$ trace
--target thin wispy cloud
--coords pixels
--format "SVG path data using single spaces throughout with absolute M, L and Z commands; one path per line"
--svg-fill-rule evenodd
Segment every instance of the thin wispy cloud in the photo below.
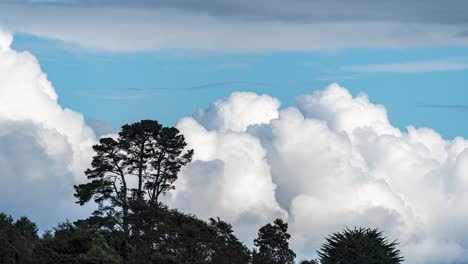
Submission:
M 35 6 L 52 5 L 80 8 L 91 8 L 95 7 L 102 8 L 108 7 L 113 8 L 144 8 L 149 10 L 164 9 L 177 10 L 181 12 L 202 13 L 219 18 L 228 19 L 239 19 L 255 21 L 290 21 L 295 23 L 306 21 L 334 22 L 341 21 L 390 21 L 446 24 L 467 23 L 468 19 L 466 15 L 468 8 L 468 3 L 463 0 L 451 0 L 449 5 L 442 1 L 436 0 L 425 0 L 417 1 L 395 0 L 383 3 L 370 0 L 357 0 L 339 1 L 333 0 L 293 1 L 285 2 L 281 0 L 207 0 L 203 1 L 183 0 L 168 1 L 164 0 L 134 0 L 130 1 L 124 0 L 94 0 L 90 1 L 72 0 L 7 0 L 2 2 L 24 6 Z
M 182 49 L 208 51 L 251 52 L 280 51 L 327 51 L 345 48 L 361 47 L 388 48 L 449 46 L 468 46 L 468 39 L 458 35 L 466 29 L 468 8 L 468 1 L 451 0 L 449 5 L 439 0 L 410 1 L 396 0 L 383 3 L 369 0 L 333 1 L 318 0 L 314 1 L 246 0 L 233 1 L 221 0 L 191 1 L 187 0 L 167 1 L 160 0 L 110 1 L 103 0 L 89 1 L 67 1 L 63 0 L 45 1 L 0 1 L 0 23 L 14 31 L 26 33 L 46 38 L 56 39 L 90 49 L 113 51 L 142 51 Z
M 238 63 L 221 63 L 213 66 L 212 68 L 219 70 L 230 69 L 246 69 L 250 67 L 251 66 L 250 63 L 246 63 L 240 62 Z
M 332 83 L 337 81 L 350 80 L 354 80 L 358 78 L 357 76 L 351 75 L 345 75 L 341 76 L 337 75 L 332 75 L 334 76 L 322 76 L 314 79 L 321 82 Z
M 468 104 L 418 104 L 417 107 L 420 108 L 440 109 L 458 110 L 467 111 L 468 111 Z
M 422 73 L 427 72 L 450 71 L 459 71 L 468 70 L 468 58 L 450 58 L 446 59 L 429 60 L 415 61 L 410 61 L 397 63 L 377 64 L 364 65 L 344 67 L 347 70 L 359 72 L 369 72 L 404 73 Z
M 108 135 L 116 132 L 112 127 L 111 125 L 106 122 L 105 121 L 91 118 L 89 119 L 87 119 L 86 122 L 93 130 L 97 137 L 100 137 L 104 135 Z
M 468 37 L 468 30 L 464 30 L 457 33 L 458 38 L 459 37 L 464 37 L 462 38 Z
M 241 81 L 225 81 L 227 82 L 222 82 L 208 83 L 194 86 L 190 87 L 190 89 L 199 90 L 228 87 L 239 86 L 266 86 L 264 87 L 273 86 L 270 84 L 261 82 Z
M 150 97 L 150 96 L 154 96 L 166 91 L 186 91 L 190 90 L 194 91 L 198 90 L 198 91 L 221 88 L 256 87 L 262 86 L 263 87 L 270 87 L 273 85 L 271 84 L 261 82 L 245 81 L 227 81 L 225 82 L 220 82 L 208 83 L 192 86 L 157 87 L 153 88 L 140 88 L 134 87 L 118 89 L 103 89 L 85 90 L 77 91 L 76 94 L 81 97 L 86 97 L 98 99 L 103 100 L 119 100 L 123 101 L 128 100 L 139 100 Z
M 103 90 L 97 90 L 93 91 L 81 91 L 77 92 L 77 95 L 83 97 L 87 97 L 99 99 L 104 100 L 139 100 L 144 98 L 148 96 L 150 94 L 146 94 L 133 90 L 134 93 L 130 94 L 119 93 L 119 91 L 113 91 L 111 94 L 109 91 Z M 129 91 L 132 91 L 130 87 Z

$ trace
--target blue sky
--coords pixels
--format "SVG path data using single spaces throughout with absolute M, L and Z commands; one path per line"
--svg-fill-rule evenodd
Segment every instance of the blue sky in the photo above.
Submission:
M 15 49 L 29 51 L 35 54 L 59 94 L 60 104 L 83 113 L 87 119 L 103 121 L 116 129 L 123 124 L 147 118 L 159 120 L 168 125 L 174 125 L 179 118 L 190 115 L 200 107 L 205 107 L 212 101 L 227 96 L 234 91 L 250 91 L 269 94 L 281 100 L 283 107 L 293 105 L 296 97 L 324 87 L 333 82 L 337 82 L 355 94 L 365 91 L 373 102 L 382 104 L 387 108 L 390 120 L 394 125 L 403 128 L 409 125 L 434 128 L 446 138 L 458 136 L 468 136 L 468 122 L 464 122 L 468 112 L 468 47 L 441 47 L 398 49 L 382 48 L 353 48 L 328 51 L 293 51 L 252 53 L 248 52 L 205 52 L 185 50 L 114 52 L 85 49 L 59 41 L 23 34 L 17 34 L 13 45 Z

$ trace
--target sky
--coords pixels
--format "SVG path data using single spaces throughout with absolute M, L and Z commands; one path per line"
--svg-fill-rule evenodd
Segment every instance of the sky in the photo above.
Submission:
M 156 119 L 166 125 L 179 127 L 195 151 L 194 162 L 183 171 L 175 192 L 166 198 L 170 205 L 205 218 L 219 216 L 231 222 L 240 238 L 250 246 L 258 227 L 279 216 L 288 220 L 292 234 L 292 245 L 300 256 L 312 256 L 326 234 L 350 225 L 380 227 L 390 236 L 400 240 L 408 263 L 462 263 L 468 256 L 466 229 L 468 181 L 468 123 L 464 122 L 468 113 L 468 3 L 464 1 L 403 1 L 379 2 L 367 0 L 338 1 L 274 0 L 227 1 L 156 0 L 116 1 L 106 0 L 2 0 L 0 6 L 0 162 L 6 173 L 0 176 L 2 186 L 24 186 L 31 191 L 25 192 L 10 188 L 0 196 L 0 208 L 14 215 L 30 215 L 44 230 L 63 220 L 86 216 L 91 209 L 73 205 L 72 185 L 84 181 L 83 172 L 92 157 L 91 147 L 99 137 L 117 131 L 121 125 L 143 119 Z M 24 167 L 25 159 L 33 163 Z
M 468 135 L 468 123 L 462 121 L 468 111 L 467 91 L 468 77 L 468 47 L 440 47 L 400 49 L 390 48 L 354 48 L 320 51 L 241 52 L 173 51 L 146 51 L 120 52 L 79 48 L 61 41 L 38 37 L 19 32 L 13 44 L 14 49 L 31 51 L 39 59 L 42 67 L 58 91 L 60 105 L 80 111 L 87 119 L 103 121 L 115 130 L 124 124 L 145 118 L 156 119 L 168 125 L 174 125 L 180 117 L 189 115 L 218 98 L 227 96 L 234 91 L 250 91 L 270 94 L 280 99 L 285 107 L 292 105 L 298 95 L 321 89 L 335 81 L 350 90 L 352 94 L 367 93 L 374 102 L 385 105 L 389 110 L 390 121 L 402 129 L 411 124 L 420 127 L 433 127 L 446 138 Z

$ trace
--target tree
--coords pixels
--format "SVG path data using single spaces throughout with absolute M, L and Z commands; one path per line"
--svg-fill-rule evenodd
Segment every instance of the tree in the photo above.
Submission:
M 106 263 L 113 264 L 118 264 L 123 262 L 118 252 L 111 247 L 103 235 L 94 227 L 89 225 L 82 221 L 74 223 L 67 222 L 61 224 L 54 229 L 54 234 L 46 233 L 39 244 L 34 250 L 34 264 L 102 264 Z
M 166 238 L 164 242 L 160 244 L 160 250 L 166 253 L 167 256 L 174 256 L 178 263 L 191 263 L 195 264 L 208 263 L 214 253 L 215 234 L 213 230 L 203 221 L 191 215 L 181 213 L 176 210 L 167 210 L 165 217 L 164 222 L 161 226 Z
M 0 263 L 4 263 L 7 264 L 11 263 L 15 263 L 16 250 L 14 245 L 17 238 L 17 233 L 13 223 L 13 219 L 9 216 L 5 215 L 4 213 L 0 213 Z
M 193 150 L 185 150 L 186 144 L 185 139 L 175 127 L 164 127 L 156 121 L 148 120 L 143 120 L 136 123 L 123 126 L 117 138 L 102 138 L 93 148 L 96 154 L 93 158 L 90 169 L 85 171 L 89 182 L 75 186 L 77 201 L 81 206 L 93 199 L 100 206 L 94 213 L 94 221 L 101 221 L 102 227 L 119 229 L 123 231 L 122 254 L 126 259 L 128 254 L 130 240 L 132 236 L 137 238 L 145 230 L 153 227 L 142 227 L 144 211 L 158 209 L 160 195 L 174 188 L 173 184 L 177 178 L 179 172 L 182 167 L 191 161 Z
M 15 246 L 17 253 L 17 263 L 30 263 L 32 260 L 33 250 L 39 239 L 39 236 L 37 235 L 38 229 L 36 224 L 32 222 L 26 217 L 21 217 L 14 223 L 17 233 L 17 238 L 15 242 Z
M 0 263 L 6 263 L 4 264 L 12 263 L 19 264 L 26 263 L 30 263 L 32 259 L 32 253 L 38 239 L 37 232 L 37 226 L 26 217 L 22 217 L 14 222 L 13 218 L 3 213 L 0 213 Z
M 388 242 L 381 232 L 376 229 L 358 228 L 352 230 L 346 229 L 341 232 L 335 233 L 328 237 L 318 252 L 321 264 L 334 264 L 338 263 L 347 264 L 397 264 L 403 262 L 403 258 L 400 254 L 400 251 L 395 247 L 399 244 L 396 241 Z
M 316 260 L 309 260 L 311 261 L 305 260 L 303 260 L 299 263 L 302 264 L 318 264 L 320 263 Z
M 209 263 L 216 249 L 216 232 L 207 223 L 191 215 L 185 214 L 173 209 L 169 209 L 161 204 L 158 214 L 154 216 L 155 228 L 146 231 L 143 236 L 147 242 L 139 246 L 138 250 L 134 251 L 130 257 L 133 263 L 143 264 L 156 263 L 200 264 Z
M 276 219 L 272 224 L 268 224 L 260 228 L 258 234 L 258 238 L 254 240 L 254 244 L 256 249 L 253 253 L 253 264 L 293 264 L 296 255 L 289 247 L 289 240 L 291 236 L 287 233 L 288 225 L 287 223 L 280 219 Z
M 250 258 L 250 252 L 246 246 L 240 242 L 234 234 L 232 227 L 229 223 L 223 221 L 218 218 L 216 219 L 210 218 L 209 221 L 210 227 L 214 229 L 216 238 L 215 248 L 215 252 L 212 259 L 211 263 L 216 264 L 244 264 L 249 262 Z

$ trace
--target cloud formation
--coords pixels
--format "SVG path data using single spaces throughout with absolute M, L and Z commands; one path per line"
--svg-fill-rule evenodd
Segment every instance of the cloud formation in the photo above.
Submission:
M 468 70 L 468 58 L 449 58 L 447 59 L 430 60 L 420 61 L 415 61 L 396 63 L 353 66 L 345 68 L 348 70 L 360 72 L 375 72 L 398 73 L 421 73 L 441 71 L 459 71 Z
M 16 0 L 5 2 L 12 4 L 28 5 L 32 6 L 51 5 L 86 8 L 93 7 L 110 7 L 160 9 L 170 9 L 182 12 L 189 12 L 202 13 L 217 17 L 239 18 L 251 20 L 292 21 L 318 21 L 322 22 L 353 21 L 389 21 L 412 22 L 426 22 L 446 24 L 461 23 L 467 23 L 468 4 L 462 0 L 452 0 L 449 5 L 437 0 L 424 0 L 417 2 L 410 2 L 402 0 L 397 0 L 386 3 L 380 3 L 370 0 L 354 0 L 344 1 L 330 0 L 300 1 L 296 0 L 288 2 L 277 0 L 241 0 L 237 1 L 221 0 L 210 0 L 202 1 L 180 0 L 171 1 L 163 0 L 136 0 L 132 1 L 120 0 L 95 0 L 91 1 L 71 0 Z
M 83 171 L 89 164 L 92 153 L 91 147 L 95 140 L 94 133 L 85 123 L 82 115 L 69 109 L 62 108 L 57 102 L 58 97 L 52 85 L 47 79 L 35 57 L 27 52 L 18 52 L 10 48 L 12 35 L 0 30 L 0 165 L 2 172 L 0 176 L 1 184 L 4 187 L 0 193 L 0 206 L 2 210 L 17 216 L 26 214 L 39 223 L 41 227 L 49 227 L 64 219 L 64 215 L 74 218 L 86 208 L 79 209 L 73 205 L 73 184 L 84 180 Z
M 134 51 L 180 49 L 193 49 L 211 51 L 251 52 L 297 50 L 301 51 L 364 47 L 384 48 L 427 47 L 450 45 L 468 46 L 466 35 L 468 4 L 461 0 L 452 1 L 448 4 L 437 0 L 409 1 L 400 0 L 383 3 L 367 0 L 337 1 L 291 1 L 285 2 L 280 0 L 202 1 L 179 0 L 175 1 L 151 1 L 147 0 L 127 1 L 67 1 L 63 0 L 45 1 L 9 1 L 0 3 L 0 21 L 13 30 L 48 38 L 56 39 L 88 48 L 117 51 Z
M 333 84 L 325 89 L 298 97 L 297 106 L 280 110 L 278 100 L 269 96 L 238 92 L 216 102 L 206 109 L 198 111 L 193 117 L 181 119 L 177 126 L 185 135 L 190 147 L 195 149 L 195 161 L 184 170 L 174 195 L 168 199 L 173 205 L 205 217 L 220 216 L 232 222 L 243 239 L 249 243 L 255 234 L 248 233 L 278 216 L 288 219 L 292 235 L 292 244 L 301 257 L 312 257 L 327 234 L 346 227 L 361 226 L 379 227 L 391 238 L 399 238 L 407 263 L 455 263 L 468 259 L 468 243 L 465 220 L 468 215 L 468 141 L 462 138 L 447 140 L 431 129 L 408 127 L 405 132 L 391 125 L 384 106 L 371 103 L 365 93 L 354 97 L 344 88 Z
M 287 218 L 292 234 L 292 245 L 301 257 L 312 257 L 326 235 L 345 227 L 361 226 L 380 227 L 391 238 L 399 238 L 408 263 L 460 263 L 468 258 L 468 242 L 466 228 L 468 213 L 468 141 L 462 138 L 446 140 L 430 128 L 408 127 L 404 132 L 390 123 L 384 106 L 373 104 L 364 93 L 353 97 L 345 88 L 333 84 L 323 90 L 297 97 L 296 107 L 281 109 L 279 100 L 267 95 L 237 92 L 179 121 L 177 126 L 186 137 L 189 147 L 196 149 L 194 161 L 185 168 L 177 183 L 177 189 L 167 197 L 169 204 L 185 211 L 195 213 L 205 218 L 219 216 L 233 223 L 237 232 L 246 243 L 251 243 L 259 227 L 277 217 Z M 91 146 L 96 141 L 93 131 L 85 123 L 82 114 L 61 107 L 57 102 L 58 96 L 34 56 L 27 52 L 18 52 L 10 48 L 12 35 L 0 31 L 0 159 L 2 191 L 0 195 L 0 209 L 18 215 L 28 214 L 43 227 L 53 225 L 65 216 L 71 217 L 87 215 L 86 209 L 73 206 L 72 185 L 83 180 L 83 170 L 88 166 L 92 155 Z

